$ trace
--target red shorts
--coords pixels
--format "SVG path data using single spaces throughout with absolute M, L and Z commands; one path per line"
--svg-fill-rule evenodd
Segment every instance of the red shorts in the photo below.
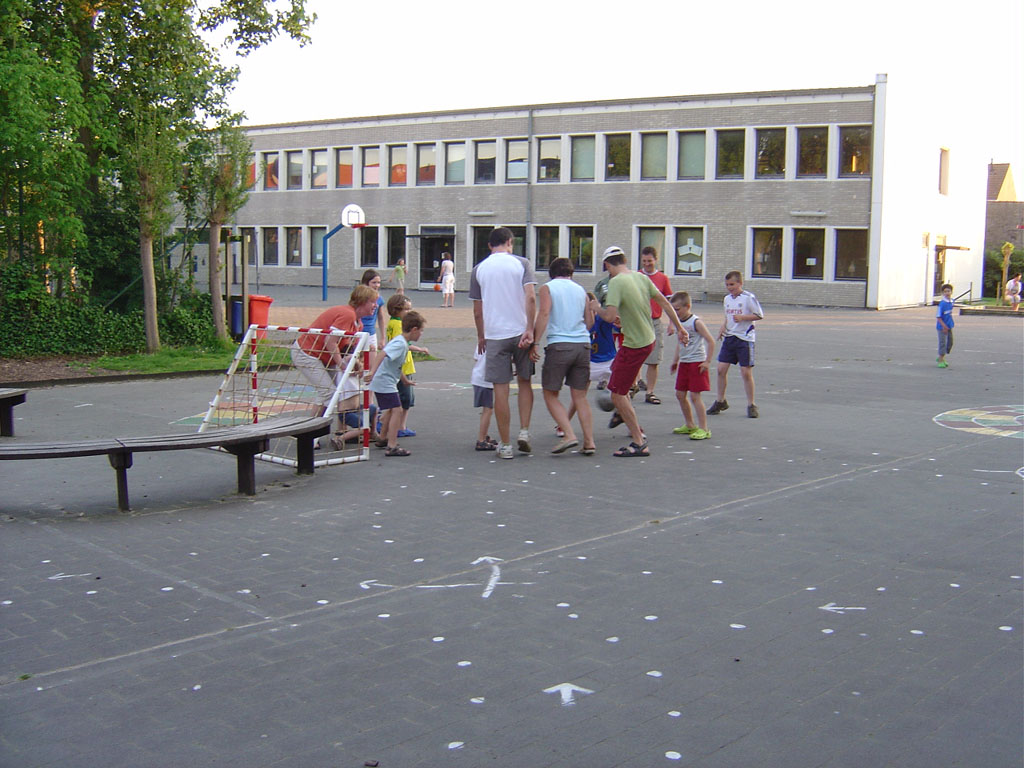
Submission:
M 638 374 L 654 346 L 653 343 L 641 348 L 631 348 L 623 346 L 619 349 L 612 363 L 612 372 L 607 388 L 612 394 L 627 395 L 635 381 Z
M 681 392 L 703 392 L 710 391 L 710 379 L 708 370 L 700 371 L 701 362 L 681 362 L 678 367 L 677 372 L 675 390 Z

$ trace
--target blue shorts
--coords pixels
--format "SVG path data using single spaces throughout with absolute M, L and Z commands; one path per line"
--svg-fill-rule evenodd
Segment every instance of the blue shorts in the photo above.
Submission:
M 378 408 L 382 411 L 393 409 L 401 407 L 401 401 L 398 392 L 375 392 L 374 394 L 377 401 Z
M 737 364 L 741 367 L 754 367 L 754 342 L 743 340 L 734 336 L 728 335 L 724 339 L 718 355 L 718 363 Z
M 414 406 L 414 387 L 403 383 L 402 381 L 399 381 L 397 387 L 402 409 L 407 410 Z
M 349 411 L 342 414 L 344 424 L 350 428 L 357 429 L 362 427 L 362 409 L 355 411 Z M 372 402 L 369 406 L 370 423 L 371 427 L 375 422 L 377 407 Z

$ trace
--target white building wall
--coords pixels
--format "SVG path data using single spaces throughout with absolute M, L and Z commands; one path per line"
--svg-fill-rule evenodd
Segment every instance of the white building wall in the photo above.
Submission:
M 966 247 L 967 251 L 947 250 L 945 280 L 953 283 L 957 294 L 967 290 L 972 281 L 979 295 L 982 276 L 987 161 L 973 147 L 968 124 L 972 116 L 951 110 L 952 95 L 942 91 L 942 83 L 899 81 L 878 84 L 885 89 L 884 158 L 874 173 L 881 173 L 882 214 L 877 234 L 879 242 L 876 303 L 871 305 L 881 309 L 932 303 L 936 247 L 944 235 L 946 245 Z M 950 151 L 949 195 L 939 193 L 940 152 L 944 147 Z

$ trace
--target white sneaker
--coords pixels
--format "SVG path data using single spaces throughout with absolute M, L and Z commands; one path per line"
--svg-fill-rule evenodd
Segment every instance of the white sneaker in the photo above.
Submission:
M 528 454 L 532 453 L 530 443 L 530 438 L 528 430 L 524 429 L 521 429 L 518 434 L 517 443 L 519 451 Z
M 498 457 L 502 459 L 513 459 L 514 455 L 513 448 L 511 444 L 499 444 L 497 451 Z

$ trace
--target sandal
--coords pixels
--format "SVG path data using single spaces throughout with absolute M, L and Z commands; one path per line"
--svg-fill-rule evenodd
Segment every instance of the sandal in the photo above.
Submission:
M 395 446 L 397 447 L 387 449 L 384 454 L 385 457 L 406 457 L 412 455 L 409 451 L 399 446 Z
M 552 454 L 559 454 L 564 452 L 579 445 L 579 441 L 576 439 L 565 439 L 558 443 L 551 451 Z
M 493 451 L 497 449 L 497 444 L 491 441 L 485 439 L 485 440 L 476 442 L 475 447 L 475 451 Z
M 623 447 L 613 453 L 613 456 L 618 457 L 649 457 L 650 455 L 648 448 L 648 444 L 646 442 L 642 445 L 638 445 L 634 442 L 632 442 L 627 446 Z
M 656 394 L 652 393 L 647 393 L 645 397 L 645 402 L 649 404 L 658 405 L 662 404 L 662 402 Z
M 580 454 L 586 456 L 593 456 L 596 452 L 596 447 L 593 446 L 589 447 L 585 447 L 580 450 Z
M 615 413 L 609 422 L 608 427 L 610 428 L 614 428 L 624 423 L 624 420 L 617 411 Z

